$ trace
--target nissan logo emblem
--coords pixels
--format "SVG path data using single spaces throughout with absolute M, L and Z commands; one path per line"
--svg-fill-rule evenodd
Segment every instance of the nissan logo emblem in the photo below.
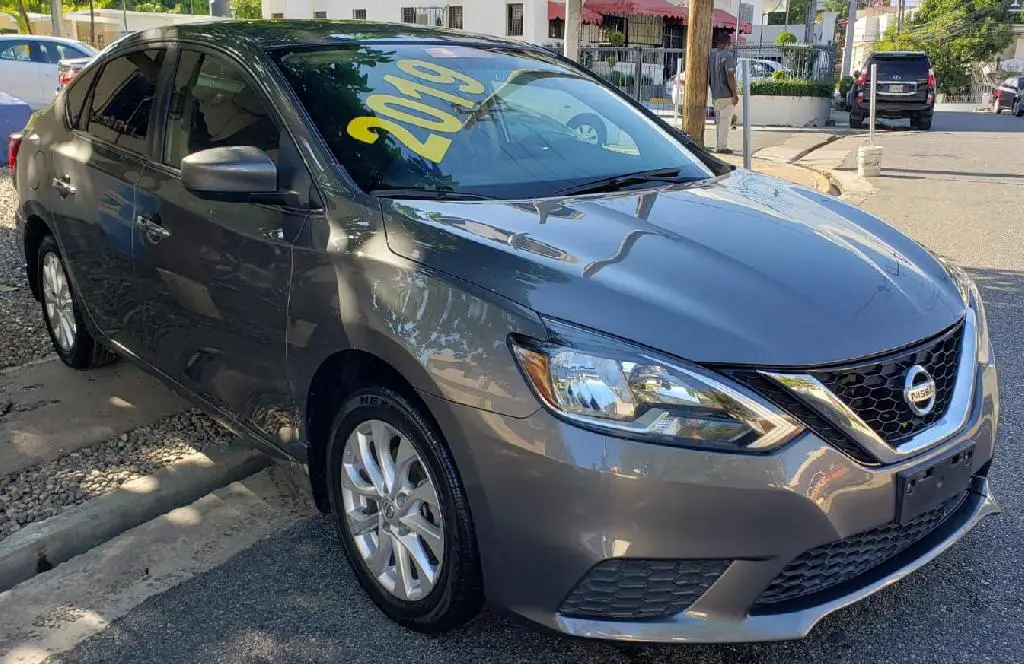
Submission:
M 928 372 L 920 365 L 915 365 L 907 371 L 904 383 L 903 395 L 906 402 L 913 413 L 918 416 L 928 415 L 933 410 L 936 399 L 936 387 L 935 382 Z

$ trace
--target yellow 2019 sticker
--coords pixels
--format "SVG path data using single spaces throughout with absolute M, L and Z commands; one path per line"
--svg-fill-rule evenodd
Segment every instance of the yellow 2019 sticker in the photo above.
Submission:
M 425 95 L 467 108 L 473 108 L 473 101 L 421 83 L 389 74 L 383 79 L 406 97 L 375 93 L 366 98 L 366 106 L 377 115 L 356 117 L 347 125 L 347 132 L 351 137 L 366 143 L 375 143 L 380 137 L 380 130 L 387 131 L 408 149 L 435 163 L 441 163 L 451 145 L 451 139 L 432 133 L 428 134 L 425 140 L 420 140 L 405 124 L 432 132 L 455 133 L 463 128 L 462 122 L 452 114 L 420 101 Z M 395 63 L 401 71 L 415 78 L 443 85 L 458 84 L 459 92 L 475 95 L 485 92 L 485 86 L 473 78 L 444 66 L 420 60 L 408 59 Z
M 450 139 L 433 134 L 428 135 L 427 141 L 421 141 L 409 130 L 396 122 L 382 118 L 367 116 L 354 118 L 349 124 L 347 130 L 352 137 L 363 142 L 372 144 L 378 140 L 380 134 L 371 130 L 375 128 L 386 130 L 413 152 L 431 161 L 438 163 L 442 160 L 451 144 Z

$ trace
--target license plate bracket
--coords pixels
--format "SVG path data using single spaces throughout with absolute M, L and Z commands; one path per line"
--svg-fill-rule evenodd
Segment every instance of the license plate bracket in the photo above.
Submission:
M 897 476 L 897 519 L 901 524 L 905 524 L 924 513 L 937 507 L 954 496 L 964 492 L 969 488 L 972 475 L 974 448 L 973 442 L 969 442 L 951 450 L 925 467 L 918 467 L 901 472 Z

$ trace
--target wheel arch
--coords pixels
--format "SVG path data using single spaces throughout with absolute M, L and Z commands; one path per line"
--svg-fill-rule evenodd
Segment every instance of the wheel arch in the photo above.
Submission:
M 23 240 L 23 248 L 25 259 L 27 277 L 32 295 L 36 300 L 40 299 L 38 262 L 36 258 L 40 244 L 45 236 L 50 235 L 60 244 L 49 216 L 41 205 L 35 201 L 27 201 L 22 210 L 25 220 L 25 228 Z
M 387 387 L 396 391 L 418 408 L 423 417 L 444 437 L 438 422 L 412 382 L 392 364 L 374 353 L 362 349 L 350 348 L 335 352 L 322 360 L 310 380 L 305 392 L 304 424 L 306 433 L 308 470 L 314 500 L 318 508 L 324 512 L 329 511 L 326 479 L 326 452 L 331 432 L 331 427 L 337 410 L 351 394 L 362 387 L 375 386 Z

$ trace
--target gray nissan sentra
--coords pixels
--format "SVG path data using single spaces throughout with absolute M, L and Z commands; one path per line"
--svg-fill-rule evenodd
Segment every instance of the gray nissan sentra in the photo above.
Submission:
M 536 47 L 455 32 L 360 22 L 275 22 L 179 26 L 131 35 L 87 66 L 12 146 L 28 275 L 59 356 L 74 369 L 89 369 L 125 357 L 143 366 L 229 427 L 304 474 L 319 508 L 332 516 L 355 576 L 383 613 L 411 629 L 441 632 L 476 616 L 484 601 L 566 634 L 610 639 L 689 642 L 751 641 L 801 638 L 825 615 L 877 591 L 932 560 L 997 508 L 987 481 L 999 422 L 997 376 L 979 291 L 964 273 L 870 215 L 831 197 L 729 166 L 578 66 Z

